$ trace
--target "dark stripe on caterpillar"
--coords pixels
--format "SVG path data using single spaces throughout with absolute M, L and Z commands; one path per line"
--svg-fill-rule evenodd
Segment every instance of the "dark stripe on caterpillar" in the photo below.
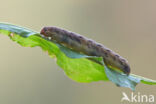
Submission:
M 55 27 L 44 27 L 41 31 L 40 33 L 45 37 L 58 43 L 77 52 L 79 52 L 90 56 L 94 56 L 103 57 L 105 63 L 108 67 L 112 67 L 117 69 L 123 72 L 128 75 L 130 72 L 130 67 L 127 61 L 116 53 L 102 45 L 94 41 L 80 35 L 72 32 L 68 31 Z

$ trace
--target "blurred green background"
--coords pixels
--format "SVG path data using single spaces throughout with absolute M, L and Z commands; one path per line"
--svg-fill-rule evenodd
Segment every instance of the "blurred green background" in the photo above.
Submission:
M 132 73 L 156 80 L 156 45 L 156 11 L 155 0 L 7 0 L 1 1 L 0 12 L 0 22 L 6 22 L 30 28 L 39 32 L 44 26 L 57 26 L 71 31 L 76 32 L 103 44 L 107 47 L 115 51 L 128 60 L 131 67 Z M 131 90 L 127 88 L 122 88 L 116 87 L 113 83 L 100 81 L 91 83 L 77 83 L 69 79 L 64 73 L 56 64 L 54 59 L 52 59 L 38 47 L 32 48 L 25 48 L 12 41 L 7 37 L 3 35 L 0 35 L 0 84 L 0 104 L 98 104 L 121 104 L 122 92 L 131 93 Z M 147 95 L 151 94 L 156 96 L 156 86 L 140 84 L 136 88 L 136 94 L 139 92 Z

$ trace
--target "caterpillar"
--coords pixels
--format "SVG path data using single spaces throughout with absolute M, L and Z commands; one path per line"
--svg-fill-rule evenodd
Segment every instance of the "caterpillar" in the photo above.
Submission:
M 44 27 L 41 31 L 40 33 L 43 37 L 48 38 L 48 39 L 56 42 L 64 46 L 73 50 L 74 51 L 79 52 L 85 54 L 89 56 L 94 56 L 103 57 L 103 59 L 105 63 L 108 67 L 112 67 L 117 69 L 128 75 L 129 75 L 130 71 L 130 67 L 128 63 L 124 58 L 120 56 L 116 53 L 109 49 L 104 46 L 103 45 L 96 42 L 83 36 L 76 33 L 71 32 L 57 27 Z

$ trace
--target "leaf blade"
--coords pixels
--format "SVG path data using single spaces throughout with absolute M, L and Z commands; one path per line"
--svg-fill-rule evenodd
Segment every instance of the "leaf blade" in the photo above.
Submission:
M 54 42 L 49 41 L 41 36 L 40 34 L 31 30 L 21 27 L 13 25 L 2 23 L 0 23 L 0 34 L 3 34 L 8 36 L 14 41 L 25 47 L 34 47 L 38 46 L 42 48 L 42 50 L 47 51 L 52 58 L 56 57 L 58 66 L 59 66 L 63 69 L 67 76 L 73 80 L 78 81 L 76 82 L 81 82 L 85 83 L 90 82 L 104 80 L 102 81 L 107 81 L 109 80 L 118 85 L 122 87 L 127 87 L 132 89 L 133 90 L 134 90 L 136 85 L 141 82 L 142 83 L 152 85 L 156 85 L 156 81 L 146 78 L 132 74 L 131 74 L 128 76 L 121 73 L 115 71 L 107 67 L 104 63 L 103 58 L 99 57 L 91 56 L 89 56 L 75 52 L 61 45 Z

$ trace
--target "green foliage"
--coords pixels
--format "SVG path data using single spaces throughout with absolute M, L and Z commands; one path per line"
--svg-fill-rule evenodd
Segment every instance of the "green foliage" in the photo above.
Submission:
M 90 82 L 103 80 L 104 81 L 111 81 L 117 85 L 123 87 L 128 87 L 134 90 L 136 85 L 140 82 L 144 83 L 145 84 L 153 85 L 156 84 L 156 81 L 149 79 L 145 78 L 132 74 L 128 76 L 124 74 L 117 72 L 114 70 L 108 68 L 103 61 L 104 60 L 100 57 L 95 57 L 89 56 L 75 52 L 61 45 L 54 42 L 48 40 L 44 38 L 38 33 L 25 28 L 13 25 L 2 23 L 0 23 L 0 34 L 3 34 L 9 36 L 11 40 L 15 41 L 16 42 L 25 47 L 33 47 L 38 46 L 42 48 L 42 50 L 46 51 L 48 52 L 50 57 L 55 58 L 57 59 L 57 63 L 65 72 L 68 77 L 78 82 Z

